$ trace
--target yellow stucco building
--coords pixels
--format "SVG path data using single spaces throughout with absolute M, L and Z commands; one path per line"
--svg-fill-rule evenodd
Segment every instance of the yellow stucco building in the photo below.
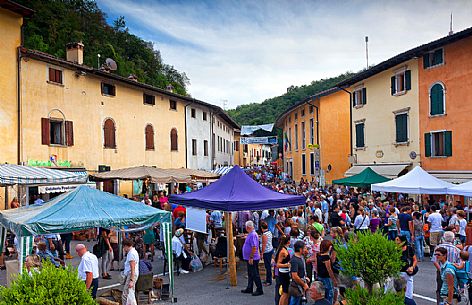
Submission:
M 341 90 L 333 88 L 310 97 L 294 105 L 280 116 L 276 122 L 276 126 L 283 129 L 284 143 L 283 152 L 284 170 L 297 181 L 301 179 L 318 182 L 322 185 L 330 184 L 333 179 L 340 178 L 349 167 L 348 158 L 350 153 L 349 110 L 349 94 Z
M 352 137 L 353 155 L 351 159 L 353 166 L 346 172 L 346 176 L 360 173 L 367 165 L 380 174 L 392 178 L 405 173 L 420 162 L 418 87 L 418 62 L 416 58 L 406 59 L 400 55 L 358 74 L 338 85 L 347 88 L 352 94 Z

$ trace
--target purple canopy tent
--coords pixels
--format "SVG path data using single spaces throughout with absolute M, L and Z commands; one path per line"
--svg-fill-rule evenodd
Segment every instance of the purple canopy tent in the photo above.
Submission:
M 171 195 L 169 199 L 171 203 L 212 210 L 220 210 L 225 211 L 225 220 L 227 228 L 228 246 L 228 254 L 229 276 L 231 286 L 237 286 L 235 255 L 233 250 L 234 244 L 232 226 L 231 212 L 236 211 L 254 210 L 275 209 L 284 207 L 305 205 L 305 198 L 302 196 L 288 195 L 276 192 L 264 187 L 250 177 L 238 166 L 234 166 L 231 171 L 217 181 L 198 191 L 177 195 Z
M 227 212 L 237 211 L 256 210 L 275 209 L 284 207 L 305 205 L 305 200 L 304 196 L 288 195 L 273 191 L 261 185 L 250 177 L 238 166 L 234 166 L 229 173 L 222 177 L 217 181 L 202 189 L 197 191 L 178 195 L 171 195 L 169 199 L 171 203 L 211 210 L 219 210 Z

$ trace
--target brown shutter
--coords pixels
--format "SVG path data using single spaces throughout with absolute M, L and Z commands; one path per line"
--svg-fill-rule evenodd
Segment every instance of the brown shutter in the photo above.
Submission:
M 61 84 L 63 83 L 62 80 L 62 72 L 63 74 L 62 70 L 56 70 L 56 82 Z
M 154 148 L 154 133 L 152 125 L 147 125 L 145 129 L 145 134 L 146 150 L 153 150 Z
M 47 118 L 41 118 L 41 122 L 42 140 L 42 145 L 49 145 L 50 143 L 50 120 Z
M 73 146 L 74 144 L 73 124 L 73 122 L 71 121 L 65 121 L 65 131 L 66 145 L 69 146 Z
M 51 68 L 49 68 L 49 81 L 55 82 L 55 70 Z

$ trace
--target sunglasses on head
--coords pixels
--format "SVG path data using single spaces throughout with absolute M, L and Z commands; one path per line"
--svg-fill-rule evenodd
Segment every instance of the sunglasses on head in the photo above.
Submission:
M 434 253 L 434 256 L 443 256 L 443 254 L 439 253 Z

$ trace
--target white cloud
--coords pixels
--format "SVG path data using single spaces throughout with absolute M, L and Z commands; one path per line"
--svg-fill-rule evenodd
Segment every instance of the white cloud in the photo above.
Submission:
M 364 36 L 369 35 L 369 64 L 378 63 L 405 50 L 441 37 L 448 33 L 450 12 L 454 13 L 454 27 L 456 31 L 472 26 L 472 1 L 328 1 L 191 1 L 147 2 L 100 0 L 99 5 L 112 14 L 124 15 L 126 19 L 140 25 L 136 30 L 146 39 L 154 40 L 165 61 L 181 71 L 185 71 L 191 80 L 190 93 L 195 97 L 221 106 L 224 99 L 228 101 L 228 106 L 232 108 L 240 104 L 256 102 L 284 93 L 289 86 L 306 84 L 317 79 L 334 76 L 346 71 L 357 71 L 365 66 L 365 53 Z M 156 31 L 174 38 L 173 40 L 156 41 Z

